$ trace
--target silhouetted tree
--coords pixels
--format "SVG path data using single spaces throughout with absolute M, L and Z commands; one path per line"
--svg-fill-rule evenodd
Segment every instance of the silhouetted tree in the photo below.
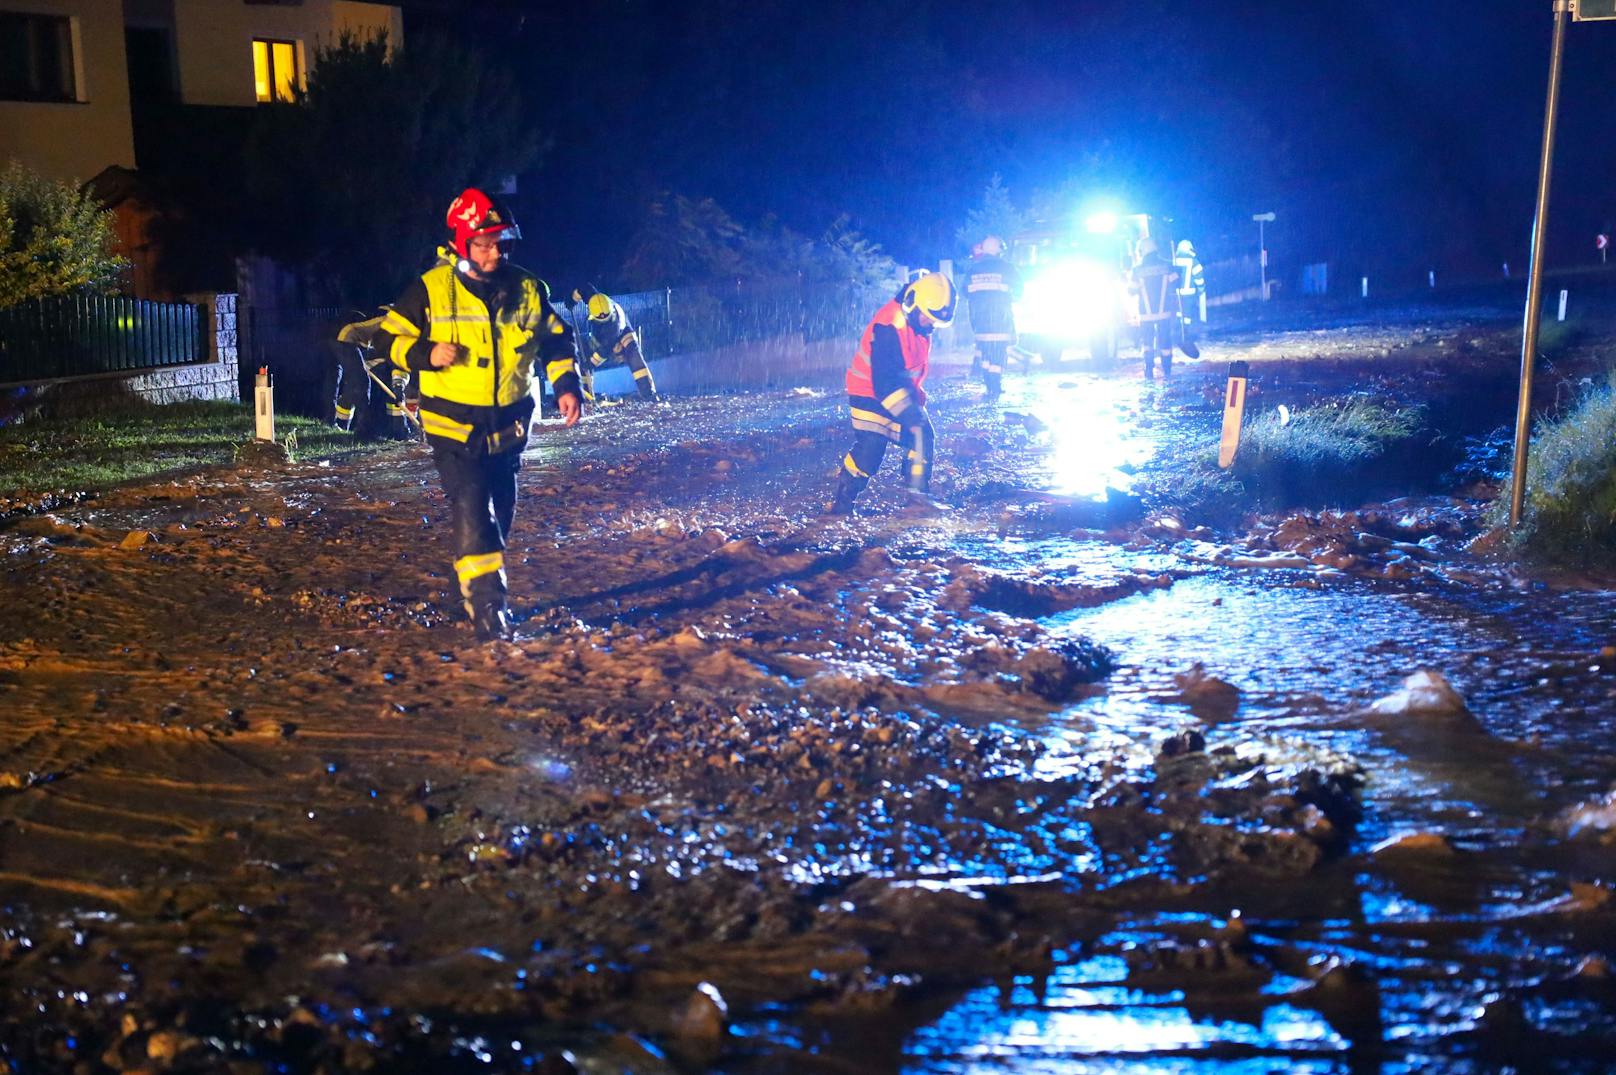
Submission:
M 443 215 L 451 198 L 467 185 L 488 185 L 531 166 L 544 148 L 528 105 L 507 73 L 490 65 L 478 50 L 442 37 L 424 36 L 404 49 L 389 49 L 385 35 L 364 39 L 347 34 L 317 53 L 304 90 L 292 103 L 260 106 L 247 146 L 247 170 L 255 247 L 272 256 L 310 265 L 334 283 L 344 302 L 364 305 L 394 294 L 420 269 L 444 236 Z

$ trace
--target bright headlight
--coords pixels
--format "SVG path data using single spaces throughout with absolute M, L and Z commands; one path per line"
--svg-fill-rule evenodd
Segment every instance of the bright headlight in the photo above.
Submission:
M 1115 275 L 1099 262 L 1084 260 L 1070 260 L 1053 263 L 1025 283 L 1022 296 L 1015 309 L 1018 330 L 1025 333 L 1061 339 L 1083 340 L 1107 329 L 1119 320 L 1119 284 Z

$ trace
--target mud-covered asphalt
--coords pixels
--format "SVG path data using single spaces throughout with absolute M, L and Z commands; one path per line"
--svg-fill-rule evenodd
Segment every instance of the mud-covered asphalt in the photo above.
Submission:
M 332 462 L 246 466 L 117 490 L 0 529 L 0 1071 L 663 1071 L 1112 1070 L 1127 1062 L 1197 1070 L 1369 1070 L 1435 1058 L 1461 1071 L 1537 1056 L 1552 1070 L 1595 1070 L 1616 1043 L 1607 964 L 1615 939 L 1598 714 L 1609 699 L 1598 616 L 1541 639 L 1497 683 L 1501 712 L 1534 713 L 1534 689 L 1576 711 L 1590 734 L 1519 761 L 1534 721 L 1500 737 L 1473 704 L 1369 708 L 1384 686 L 1427 665 L 1474 671 L 1450 637 L 1364 619 L 1379 678 L 1348 665 L 1288 695 L 1216 638 L 1169 646 L 1150 617 L 1184 592 L 1192 629 L 1272 589 L 1290 603 L 1326 593 L 1333 626 L 1292 611 L 1322 636 L 1351 636 L 1353 608 L 1435 592 L 1530 604 L 1562 593 L 1464 550 L 1481 529 L 1475 501 L 1439 493 L 1399 504 L 1289 513 L 1216 532 L 1166 505 L 1148 483 L 1153 458 L 1215 431 L 1222 359 L 1258 344 L 1232 339 L 1166 387 L 1142 387 L 1131 372 L 1036 371 L 994 409 L 953 369 L 936 395 L 943 516 L 908 514 L 887 472 L 851 522 L 817 515 L 848 438 L 836 393 L 813 389 L 607 408 L 572 432 L 544 427 L 525 461 L 508 575 L 522 627 L 516 644 L 475 645 L 453 594 L 445 501 L 421 447 Z M 1446 751 L 1498 773 L 1561 781 L 1562 794 L 1485 813 L 1462 786 L 1442 803 L 1473 814 L 1464 826 L 1386 775 Z M 1345 329 L 1364 351 L 1304 381 L 1309 392 L 1372 374 L 1417 395 L 1436 330 L 1411 362 Z M 1262 602 L 1227 637 L 1261 636 Z

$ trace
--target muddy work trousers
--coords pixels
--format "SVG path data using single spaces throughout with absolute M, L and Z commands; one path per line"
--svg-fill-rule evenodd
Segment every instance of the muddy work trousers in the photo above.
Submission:
M 992 337 L 979 335 L 976 339 L 976 355 L 987 391 L 987 398 L 991 400 L 999 399 L 1002 391 L 1002 379 L 1011 342 L 1009 337 Z
M 593 379 L 595 370 L 615 364 L 618 359 L 631 370 L 639 397 L 643 399 L 656 399 L 657 394 L 653 375 L 643 355 L 637 339 L 630 335 L 616 350 L 611 359 L 597 353 L 581 364 L 583 387 L 587 399 L 594 400 Z
M 890 414 L 874 398 L 850 396 L 850 412 L 854 433 L 854 445 L 844 458 L 830 510 L 834 513 L 846 513 L 880 467 L 889 444 L 896 444 L 905 451 L 905 475 L 907 488 L 914 493 L 927 495 L 935 451 L 935 432 L 924 406 L 913 406 L 897 415 Z
M 477 453 L 433 443 L 433 457 L 443 489 L 450 499 L 456 574 L 467 614 L 475 620 L 481 611 L 505 608 L 506 586 L 503 551 L 513 522 L 517 491 L 516 475 L 520 465 L 520 449 L 495 454 Z

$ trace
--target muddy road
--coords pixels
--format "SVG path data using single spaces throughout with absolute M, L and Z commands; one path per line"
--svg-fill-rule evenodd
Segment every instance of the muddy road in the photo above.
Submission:
M 413 446 L 357 460 L 234 468 L 117 490 L 0 528 L 0 1071 L 1118 1071 L 1603 1071 L 1616 1053 L 1613 752 L 1607 730 L 1616 706 L 1616 596 L 1596 583 L 1534 576 L 1471 552 L 1486 486 L 1462 462 L 1512 415 L 1511 312 L 1467 305 L 1222 335 L 1168 385 L 1142 383 L 1136 367 L 1013 374 L 998 408 L 946 366 L 935 398 L 942 516 L 906 514 L 887 472 L 851 521 L 817 515 L 848 438 L 834 386 L 607 409 L 571 433 L 546 427 L 527 456 L 509 569 L 520 639 L 479 647 L 459 617 L 447 547 L 447 508 L 424 450 Z M 1215 441 L 1224 361 L 1251 358 L 1257 408 L 1366 390 L 1418 400 L 1443 416 L 1450 437 L 1372 490 L 1319 490 L 1311 505 L 1205 518 L 1175 500 L 1170 462 Z

